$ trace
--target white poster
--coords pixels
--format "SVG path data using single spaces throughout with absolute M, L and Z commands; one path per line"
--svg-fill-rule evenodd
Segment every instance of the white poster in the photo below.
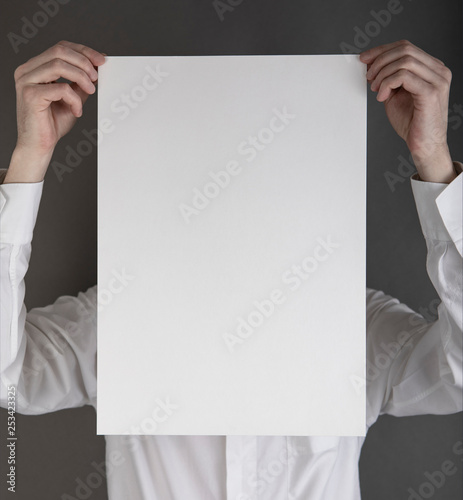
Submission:
M 230 56 L 110 57 L 99 70 L 98 97 L 98 390 L 97 434 L 228 435 L 365 435 L 366 89 L 365 67 L 355 55 L 291 56 Z

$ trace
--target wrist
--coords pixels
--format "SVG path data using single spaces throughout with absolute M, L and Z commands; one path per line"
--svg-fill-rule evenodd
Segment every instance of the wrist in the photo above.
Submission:
M 447 144 L 435 149 L 432 153 L 424 155 L 416 152 L 412 152 L 412 157 L 420 178 L 423 181 L 438 183 L 445 183 L 447 184 L 453 181 L 457 176 L 450 154 Z
M 44 178 L 54 150 L 40 151 L 23 147 L 17 145 L 13 151 L 9 167 L 5 176 L 4 183 L 26 183 L 41 182 Z

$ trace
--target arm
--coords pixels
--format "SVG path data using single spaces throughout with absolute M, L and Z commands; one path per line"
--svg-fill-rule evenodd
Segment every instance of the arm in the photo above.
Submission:
M 89 93 L 93 93 L 97 74 L 94 66 L 104 63 L 104 56 L 89 48 L 68 42 L 60 43 L 19 67 L 15 73 L 17 95 L 18 139 L 8 171 L 0 172 L 0 209 L 0 289 L 1 305 L 0 316 L 1 362 L 0 405 L 6 407 L 7 386 L 15 385 L 17 394 L 17 411 L 26 414 L 44 413 L 64 408 L 96 403 L 96 286 L 75 297 L 63 296 L 51 305 L 26 311 L 24 303 L 25 288 L 24 279 L 30 259 L 32 237 L 47 167 L 57 141 L 72 128 L 77 116 L 82 115 L 82 107 Z M 60 76 L 76 83 L 54 83 Z
M 441 300 L 438 310 L 438 319 L 432 323 L 405 305 L 381 292 L 367 290 L 367 383 L 368 425 L 372 425 L 379 415 L 385 413 L 397 416 L 428 414 L 450 414 L 463 410 L 463 388 L 462 278 L 463 271 L 461 230 L 462 226 L 462 190 L 463 173 L 449 185 L 423 182 L 412 178 L 412 187 L 428 252 L 427 269 L 429 276 Z M 462 172 L 462 164 L 456 163 L 457 172 Z
M 9 184 L 0 186 L 1 225 L 0 232 L 0 287 L 1 307 L 0 312 L 1 360 L 0 406 L 6 407 L 7 387 L 15 385 L 17 397 L 17 412 L 25 414 L 40 414 L 64 408 L 96 403 L 96 286 L 76 297 L 62 296 L 54 304 L 40 308 L 34 308 L 27 312 L 24 303 L 25 287 L 24 280 L 31 252 L 32 233 L 39 205 L 43 182 L 39 183 Z
M 384 103 L 387 115 L 394 129 L 406 142 L 412 154 L 418 172 L 412 178 L 412 188 L 428 252 L 427 272 L 442 301 L 438 309 L 438 321 L 430 322 L 393 298 L 373 290 L 367 290 L 367 401 L 368 425 L 372 424 L 381 413 L 388 413 L 397 416 L 424 414 L 447 414 L 462 411 L 462 377 L 463 373 L 462 338 L 462 165 L 451 160 L 447 143 L 447 112 L 451 73 L 443 63 L 406 41 L 402 41 L 365 51 L 360 57 L 368 66 L 367 78 L 370 82 L 372 90 L 378 92 L 377 100 Z

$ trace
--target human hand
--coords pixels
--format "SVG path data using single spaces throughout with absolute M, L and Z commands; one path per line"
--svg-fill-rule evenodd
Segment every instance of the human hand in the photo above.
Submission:
M 368 50 L 360 54 L 360 60 L 367 64 L 367 78 L 371 85 L 371 90 L 377 92 L 377 100 L 384 103 L 386 113 L 391 124 L 400 137 L 405 140 L 410 151 L 421 179 L 433 182 L 451 182 L 456 176 L 447 143 L 448 99 L 452 74 L 442 61 L 433 57 L 406 40 L 379 46 Z
M 43 179 L 54 149 L 59 139 L 69 132 L 82 112 L 83 105 L 90 94 L 94 93 L 98 74 L 96 68 L 105 62 L 104 55 L 84 45 L 66 41 L 62 41 L 18 67 L 14 74 L 17 97 L 17 123 L 18 135 L 16 147 L 4 182 L 36 182 Z M 56 82 L 60 78 L 63 78 L 73 83 Z

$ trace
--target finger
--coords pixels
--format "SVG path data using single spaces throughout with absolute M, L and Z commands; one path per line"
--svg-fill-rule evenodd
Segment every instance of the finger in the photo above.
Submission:
M 444 65 L 442 61 L 432 56 L 413 44 L 407 40 L 402 40 L 388 44 L 381 45 L 365 51 L 360 54 L 360 60 L 365 63 L 372 63 L 377 57 L 386 52 L 388 52 L 396 48 L 407 48 L 407 50 L 415 50 L 419 52 L 432 60 L 437 63 Z
M 60 43 L 87 57 L 91 61 L 94 66 L 99 66 L 105 63 L 105 57 L 99 52 L 93 49 L 82 44 L 66 41 L 61 41 Z
M 37 110 L 45 110 L 50 104 L 52 102 L 63 101 L 68 104 L 73 114 L 77 117 L 82 116 L 82 108 L 83 104 L 81 99 L 77 93 L 73 90 L 69 84 L 65 83 L 57 83 L 53 84 L 32 84 L 25 87 L 23 91 L 24 99 L 37 103 L 38 103 Z
M 439 86 L 447 84 L 447 80 L 432 69 L 412 56 L 405 56 L 388 64 L 381 69 L 371 84 L 371 90 L 376 91 L 380 86 L 382 81 L 386 78 L 402 69 L 409 70 L 427 82 L 436 86 Z
M 403 41 L 398 41 L 388 44 L 380 45 L 362 52 L 359 55 L 361 61 L 365 63 L 370 64 L 381 54 L 401 45 Z
M 54 59 L 42 65 L 41 65 L 34 70 L 22 76 L 17 82 L 18 85 L 25 85 L 33 83 L 50 83 L 60 78 L 64 78 L 79 85 L 83 90 L 89 94 L 93 94 L 96 89 L 86 72 L 81 69 L 66 62 L 61 59 Z
M 84 91 L 80 88 L 78 84 L 74 83 L 71 83 L 70 86 L 71 88 L 79 97 L 81 99 L 82 105 L 85 104 L 85 103 L 89 96 L 89 94 Z
M 379 88 L 377 99 L 380 102 L 387 100 L 390 96 L 394 89 L 402 87 L 413 95 L 419 97 L 425 97 L 431 94 L 436 89 L 433 85 L 427 82 L 409 70 L 401 69 L 383 80 Z
M 387 65 L 397 60 L 408 57 L 413 58 L 425 65 L 429 67 L 438 74 L 446 71 L 445 65 L 428 54 L 413 46 L 405 44 L 396 47 L 379 55 L 370 63 L 371 65 L 367 72 L 367 80 L 374 80 L 379 72 Z
M 61 59 L 87 72 L 88 75 L 91 80 L 96 80 L 97 76 L 97 72 L 94 66 L 97 66 L 95 58 L 91 59 L 81 52 L 75 50 L 71 47 L 63 44 L 66 42 L 59 42 L 59 43 L 40 54 L 32 58 L 17 68 L 15 72 L 15 80 L 21 78 L 24 74 L 32 71 L 38 67 L 54 59 Z M 104 63 L 104 56 L 100 55 L 103 59 Z M 100 60 L 98 64 L 102 64 Z

